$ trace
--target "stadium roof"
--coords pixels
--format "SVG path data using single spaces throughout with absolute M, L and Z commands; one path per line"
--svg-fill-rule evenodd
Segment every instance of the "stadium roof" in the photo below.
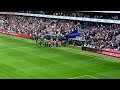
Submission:
M 120 11 L 78 11 L 81 12 L 93 12 L 106 13 L 120 13 Z

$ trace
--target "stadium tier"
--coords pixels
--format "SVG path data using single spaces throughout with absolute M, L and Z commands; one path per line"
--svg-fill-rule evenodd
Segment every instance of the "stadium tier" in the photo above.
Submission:
M 64 16 L 78 17 L 92 18 L 106 19 L 117 20 L 119 20 L 120 19 L 119 16 L 119 11 L 118 13 L 116 12 L 117 13 L 107 12 L 104 11 L 104 14 L 102 11 L 100 12 L 101 11 L 97 12 L 83 11 L 18 11 L 21 13 L 29 13 L 38 14 L 51 15 Z

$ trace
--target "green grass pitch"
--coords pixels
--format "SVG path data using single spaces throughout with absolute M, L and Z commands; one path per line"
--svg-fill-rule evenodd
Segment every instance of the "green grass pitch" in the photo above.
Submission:
M 0 34 L 0 79 L 120 79 L 120 59 L 118 58 L 111 57 L 90 52 L 80 50 L 80 47 L 66 46 L 68 47 L 51 47 L 53 48 L 45 47 L 37 47 L 35 43 L 35 41 L 31 40 L 8 35 Z

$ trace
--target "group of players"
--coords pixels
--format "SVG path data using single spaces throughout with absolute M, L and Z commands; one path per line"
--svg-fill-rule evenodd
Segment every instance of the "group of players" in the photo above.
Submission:
M 39 46 L 50 47 L 58 47 L 62 46 L 62 41 L 41 41 L 37 44 L 39 44 Z
M 51 47 L 57 47 L 64 46 L 65 47 L 67 43 L 67 41 L 65 40 L 59 40 L 57 39 L 53 40 L 55 39 L 49 40 L 48 40 L 44 38 L 35 37 L 37 38 L 35 38 L 37 46 Z

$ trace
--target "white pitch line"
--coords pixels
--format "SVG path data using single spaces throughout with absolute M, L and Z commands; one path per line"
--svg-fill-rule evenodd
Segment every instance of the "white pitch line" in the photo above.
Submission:
M 90 75 L 84 75 L 82 76 L 81 76 L 70 78 L 67 79 L 76 79 L 80 77 L 85 77 L 86 76 L 96 79 L 100 79 Z

